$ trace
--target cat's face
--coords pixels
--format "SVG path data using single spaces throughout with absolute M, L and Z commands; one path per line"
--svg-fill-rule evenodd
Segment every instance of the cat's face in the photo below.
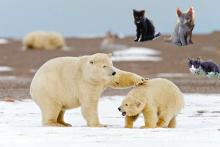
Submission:
M 136 24 L 140 24 L 140 23 L 144 22 L 144 17 L 145 11 L 143 10 L 140 11 L 134 10 L 133 11 L 134 20 Z
M 201 63 L 201 62 L 199 58 L 195 59 L 192 59 L 188 58 L 188 64 L 189 70 L 193 73 L 194 73 L 198 70 L 200 69 Z
M 183 13 L 178 7 L 177 10 L 176 10 L 178 22 L 181 22 L 179 23 L 189 25 L 193 23 L 193 8 L 191 8 L 187 11 L 189 12 Z

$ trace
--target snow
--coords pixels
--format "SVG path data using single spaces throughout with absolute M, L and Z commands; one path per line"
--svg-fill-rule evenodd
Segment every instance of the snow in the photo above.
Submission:
M 182 77 L 186 77 L 190 74 L 180 73 L 161 73 L 157 74 L 157 77 L 172 78 L 170 77 L 175 78 L 173 77 L 177 78 Z
M 156 56 L 160 54 L 160 52 L 153 49 L 140 47 L 132 47 L 130 48 L 118 51 L 114 51 L 113 54 L 112 60 L 115 61 L 160 61 L 161 59 L 161 57 Z
M 7 44 L 8 42 L 8 40 L 3 38 L 0 38 L 0 44 Z
M 0 66 L 0 72 L 8 72 L 14 70 L 10 67 L 6 66 Z
M 80 109 L 75 109 L 68 111 L 65 120 L 74 126 L 70 128 L 45 127 L 41 127 L 40 120 L 40 110 L 32 100 L 17 101 L 14 103 L 0 101 L 0 146 L 3 147 L 46 147 L 51 146 L 56 147 L 60 146 L 71 147 L 84 147 L 88 146 L 93 147 L 123 147 L 121 146 L 132 147 L 136 146 L 143 147 L 220 147 L 220 94 L 185 94 L 185 107 L 182 112 L 178 115 L 177 122 L 177 128 L 173 129 L 165 129 L 161 128 L 153 129 L 138 129 L 143 123 L 143 117 L 140 117 L 135 124 L 135 129 L 127 129 L 123 128 L 124 121 L 123 116 L 119 113 L 117 109 L 123 98 L 122 96 L 103 97 L 100 101 L 99 107 L 100 121 L 105 124 L 109 124 L 107 128 L 90 128 L 86 127 L 86 124 L 80 113 Z

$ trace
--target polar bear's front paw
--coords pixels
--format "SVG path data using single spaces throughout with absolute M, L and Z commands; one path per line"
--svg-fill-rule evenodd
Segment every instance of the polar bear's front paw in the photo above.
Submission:
M 144 126 L 139 127 L 142 129 L 144 129 L 148 128 L 148 127 L 144 125 Z
M 108 126 L 104 124 L 100 124 L 96 127 L 106 127 Z
M 141 78 L 138 78 L 135 82 L 135 86 L 143 85 L 146 84 L 149 79 L 147 78 L 139 77 Z
M 89 125 L 89 127 L 107 127 L 107 125 L 101 124 L 98 124 L 94 125 Z

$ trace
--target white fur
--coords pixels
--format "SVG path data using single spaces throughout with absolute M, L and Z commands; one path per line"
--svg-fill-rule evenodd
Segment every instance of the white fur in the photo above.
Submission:
M 31 32 L 26 35 L 23 40 L 23 48 L 26 49 L 40 49 L 49 50 L 62 49 L 64 48 L 66 43 L 64 38 L 60 33 L 54 32 L 36 31 L 32 32 Z
M 42 114 L 42 121 L 43 125 L 56 126 L 69 126 L 69 124 L 65 123 L 63 119 L 64 112 L 69 109 L 76 108 L 81 106 L 82 114 L 86 121 L 88 126 L 93 127 L 103 127 L 104 125 L 100 124 L 98 116 L 98 102 L 101 95 L 104 89 L 108 87 L 119 88 L 126 88 L 132 86 L 136 84 L 143 83 L 143 78 L 135 74 L 119 70 L 113 66 L 112 61 L 110 55 L 99 53 L 92 55 L 88 56 L 76 57 L 63 57 L 57 58 L 50 60 L 43 65 L 36 73 L 31 83 L 30 89 L 30 93 L 34 101 L 37 103 L 41 110 Z M 114 77 L 112 74 L 114 71 L 117 73 Z M 107 66 L 104 69 L 103 66 Z
M 121 107 L 120 105 L 121 112 L 126 112 L 126 122 L 125 127 L 131 127 L 133 126 L 133 122 L 140 113 L 143 113 L 145 121 L 145 125 L 143 126 L 144 128 L 167 127 L 175 127 L 175 122 L 177 114 L 178 114 L 183 107 L 184 105 L 184 100 L 183 95 L 177 86 L 170 81 L 165 79 L 155 78 L 157 79 L 152 79 L 148 81 L 146 85 L 136 87 L 131 90 L 123 101 Z

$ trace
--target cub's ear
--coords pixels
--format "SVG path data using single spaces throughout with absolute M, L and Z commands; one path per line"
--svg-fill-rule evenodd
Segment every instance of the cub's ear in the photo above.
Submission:
M 182 14 L 182 13 L 180 9 L 178 8 L 177 7 L 176 12 L 179 18 Z
M 89 61 L 90 64 L 94 64 L 94 61 L 92 60 Z
M 142 102 L 136 101 L 136 103 L 135 103 L 137 107 L 140 107 L 141 103 Z
M 107 54 L 109 57 L 110 59 L 112 57 L 112 53 Z

